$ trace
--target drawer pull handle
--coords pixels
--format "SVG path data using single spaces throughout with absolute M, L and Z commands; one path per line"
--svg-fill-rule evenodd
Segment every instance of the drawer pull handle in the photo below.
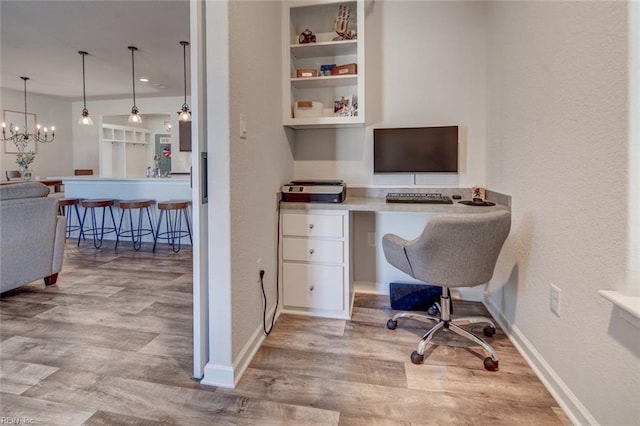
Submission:
M 312 291 L 314 290 L 314 286 L 313 285 L 309 287 L 309 290 Z
M 314 254 L 314 249 L 313 248 L 309 250 L 309 252 L 311 255 Z
M 314 224 L 310 224 L 309 227 L 309 229 L 313 229 L 314 228 Z

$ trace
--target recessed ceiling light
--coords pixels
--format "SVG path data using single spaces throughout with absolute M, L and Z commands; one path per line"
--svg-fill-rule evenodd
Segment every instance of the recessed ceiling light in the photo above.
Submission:
M 145 77 L 141 78 L 140 77 L 139 81 L 144 82 L 149 82 L 149 79 L 147 78 L 143 78 Z
M 159 85 L 158 87 L 161 89 L 165 89 L 168 87 L 165 85 Z

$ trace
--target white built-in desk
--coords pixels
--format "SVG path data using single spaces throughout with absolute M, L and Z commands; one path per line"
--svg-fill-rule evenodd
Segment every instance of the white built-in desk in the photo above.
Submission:
M 412 188 L 347 188 L 347 195 L 343 203 L 314 203 L 280 202 L 280 248 L 279 259 L 281 283 L 283 291 L 283 312 L 346 319 L 350 318 L 355 291 L 353 270 L 355 262 L 362 259 L 361 253 L 354 253 L 354 217 L 361 212 L 382 213 L 463 214 L 473 214 L 510 209 L 511 197 L 487 190 L 486 200 L 496 202 L 496 206 L 470 206 L 458 203 L 455 199 L 453 204 L 433 204 L 387 203 L 384 198 L 388 192 L 434 192 L 446 195 L 461 195 L 463 200 L 471 200 L 471 189 Z M 369 246 L 377 245 L 374 240 Z

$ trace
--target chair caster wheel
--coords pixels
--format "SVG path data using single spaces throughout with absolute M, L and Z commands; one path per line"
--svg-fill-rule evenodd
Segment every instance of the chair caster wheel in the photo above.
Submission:
M 489 325 L 488 325 L 483 328 L 483 332 L 485 336 L 489 337 L 493 337 L 495 335 L 496 331 L 497 330 L 493 327 Z
M 428 315 L 433 316 L 437 316 L 440 311 L 437 304 L 434 304 L 430 307 L 429 307 L 427 311 Z
M 484 368 L 489 371 L 497 371 L 499 368 L 498 363 L 499 365 L 499 361 L 495 361 L 490 357 L 488 357 L 484 359 Z
M 397 328 L 397 321 L 392 319 L 389 319 L 386 325 L 388 329 L 393 330 Z
M 411 360 L 413 364 L 422 364 L 424 360 L 424 355 L 420 355 L 417 351 L 413 351 L 411 355 Z

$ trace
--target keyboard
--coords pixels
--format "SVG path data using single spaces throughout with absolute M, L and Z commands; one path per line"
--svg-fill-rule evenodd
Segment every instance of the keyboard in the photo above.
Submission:
M 415 203 L 438 204 L 454 204 L 451 198 L 440 193 L 388 193 L 386 196 L 386 202 L 391 203 Z

